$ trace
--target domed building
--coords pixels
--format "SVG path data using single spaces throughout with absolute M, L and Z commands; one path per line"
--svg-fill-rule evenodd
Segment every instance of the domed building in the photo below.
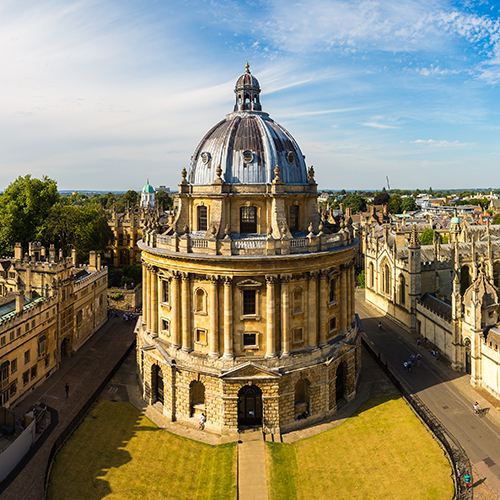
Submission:
M 354 399 L 360 367 L 360 336 L 354 308 L 354 263 L 357 241 L 353 235 L 352 221 L 319 211 L 313 166 L 306 168 L 305 158 L 293 136 L 261 110 L 259 82 L 251 73 L 247 63 L 246 72 L 236 81 L 234 110 L 208 132 L 195 150 L 188 169 L 183 169 L 174 214 L 165 226 L 154 220 L 147 222 L 140 245 L 143 265 L 144 311 L 137 335 L 138 368 L 146 402 L 159 406 L 164 415 L 172 420 L 196 423 L 202 412 L 206 415 L 206 428 L 215 432 L 232 433 L 246 426 L 262 426 L 265 432 L 283 432 L 334 414 L 340 401 Z
M 146 185 L 142 188 L 141 195 L 140 206 L 144 209 L 150 209 L 154 208 L 155 202 L 155 191 L 153 187 L 149 183 L 149 178 Z

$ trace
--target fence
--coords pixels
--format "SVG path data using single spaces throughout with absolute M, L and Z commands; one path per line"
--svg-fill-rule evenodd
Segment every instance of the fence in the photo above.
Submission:
M 460 444 L 418 396 L 409 393 L 401 383 L 397 376 L 387 364 L 383 363 L 379 353 L 376 353 L 363 336 L 361 339 L 363 344 L 376 361 L 384 370 L 391 381 L 421 419 L 440 442 L 448 454 L 452 464 L 454 473 L 456 493 L 454 499 L 457 500 L 471 500 L 473 496 L 472 488 L 466 488 L 464 476 L 467 474 L 472 477 L 471 465 L 466 453 Z
M 81 422 L 96 401 L 99 395 L 114 375 L 131 351 L 135 346 L 135 341 L 134 341 L 96 390 L 94 392 L 84 405 L 71 421 L 61 432 L 54 443 L 50 452 L 45 475 L 45 482 L 43 499 L 46 500 L 47 496 L 49 481 L 48 481 L 50 471 L 54 458 L 57 453 Z

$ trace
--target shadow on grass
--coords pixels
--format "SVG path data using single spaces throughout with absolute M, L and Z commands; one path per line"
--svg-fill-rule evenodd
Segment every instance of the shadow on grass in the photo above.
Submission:
M 179 500 L 236 499 L 236 447 L 234 443 L 214 447 L 172 434 L 154 425 L 130 403 L 102 399 L 92 410 L 57 456 L 49 478 L 48 500 L 69 500 L 74 499 L 99 500 L 105 497 L 135 499 L 174 498 Z

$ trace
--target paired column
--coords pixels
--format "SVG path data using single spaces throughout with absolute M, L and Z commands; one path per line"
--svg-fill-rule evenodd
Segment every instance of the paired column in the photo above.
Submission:
M 340 331 L 342 332 L 346 330 L 347 318 L 347 302 L 348 304 L 347 295 L 347 272 L 344 264 L 341 267 L 341 273 L 340 277 L 341 281 L 340 286 L 341 290 L 340 291 L 340 302 L 339 300 L 340 306 Z
M 177 273 L 175 273 L 171 282 L 172 287 L 171 306 L 171 316 L 172 320 L 171 327 L 172 340 L 172 344 L 174 348 L 179 348 L 181 343 L 180 334 L 180 320 L 179 307 L 181 303 L 180 284 L 180 275 Z
M 142 265 L 143 269 L 142 300 L 142 323 L 147 325 L 147 301 L 148 297 L 147 290 L 147 266 L 143 261 Z M 42 276 L 44 276 L 43 273 Z
M 146 302 L 144 306 L 144 310 L 146 315 L 147 330 L 151 332 L 151 277 L 151 273 L 152 267 L 149 263 L 146 267 Z
M 327 293 L 329 292 L 328 287 L 328 277 L 326 271 L 320 271 L 320 285 L 319 298 L 320 302 L 319 307 L 319 344 L 322 345 L 326 344 L 327 340 L 327 335 L 329 331 L 329 326 L 326 321 L 327 311 Z
M 182 312 L 182 350 L 186 352 L 192 352 L 191 337 L 191 328 L 190 324 L 191 312 L 191 303 L 190 282 L 189 273 L 182 273 L 182 290 L 181 294 L 182 298 L 181 308 Z
M 281 332 L 282 346 L 281 348 L 283 357 L 289 355 L 290 349 L 290 302 L 289 289 L 290 275 L 282 275 L 281 278 L 281 320 L 282 334 Z
M 153 267 L 150 274 L 151 278 L 151 332 L 157 335 L 158 331 L 158 318 L 159 314 L 158 307 L 158 280 L 157 269 Z
M 233 345 L 232 318 L 232 278 L 227 275 L 224 279 L 224 353 L 223 357 L 231 359 L 234 357 Z
M 266 358 L 271 358 L 276 357 L 275 334 L 276 313 L 275 296 L 276 276 L 266 276 L 266 290 L 267 314 L 266 323 L 267 327 L 266 332 Z
M 209 357 L 214 358 L 219 358 L 218 335 L 219 335 L 218 328 L 218 276 L 210 276 L 210 289 L 209 308 L 210 320 L 209 343 Z
M 308 285 L 308 340 L 309 348 L 316 348 L 317 344 L 317 291 L 318 275 L 319 273 L 315 271 L 310 273 Z
M 355 269 L 354 262 L 353 262 L 350 269 L 351 275 L 351 306 L 350 325 L 355 319 L 355 279 L 356 281 L 355 273 Z

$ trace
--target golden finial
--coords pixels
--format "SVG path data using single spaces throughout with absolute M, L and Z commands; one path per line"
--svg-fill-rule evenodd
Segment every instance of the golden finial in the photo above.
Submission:
M 250 73 L 250 67 L 248 61 L 247 61 L 245 66 L 246 70 L 246 73 Z

